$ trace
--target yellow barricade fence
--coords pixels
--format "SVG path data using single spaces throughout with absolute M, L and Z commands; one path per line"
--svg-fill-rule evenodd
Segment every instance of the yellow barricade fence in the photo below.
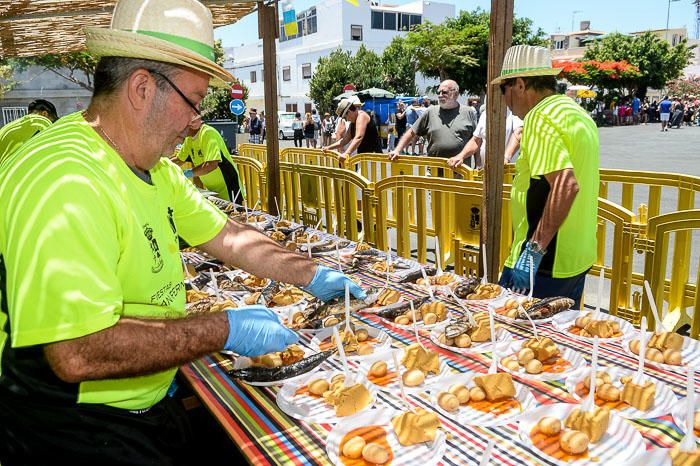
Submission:
M 361 201 L 362 209 L 361 214 L 364 240 L 373 243 L 374 230 L 371 198 L 374 185 L 361 175 L 347 169 L 281 162 L 280 169 L 283 187 L 282 195 L 289 217 L 295 221 L 314 226 L 321 219 L 321 228 L 333 233 L 336 229 L 338 234 L 354 241 L 360 240 L 358 225 L 358 201 Z M 305 203 L 303 189 L 308 189 L 319 194 L 318 199 L 314 199 L 311 206 Z M 314 185 L 309 188 L 306 184 L 310 182 Z
M 242 143 L 238 145 L 238 154 L 239 156 L 251 158 L 256 160 L 263 164 L 264 167 L 267 163 L 267 149 L 265 144 Z
M 338 158 L 340 154 L 336 151 L 329 151 L 325 152 L 319 149 L 307 148 L 295 148 L 285 148 L 280 151 L 280 162 L 286 162 L 300 164 L 345 168 L 345 164 L 339 161 Z
M 252 158 L 240 156 L 232 156 L 232 159 L 238 170 L 246 193 L 246 199 L 248 204 L 252 209 L 260 200 L 260 204 L 264 210 L 267 205 L 267 191 L 266 174 L 264 164 Z
M 693 230 L 700 231 L 700 209 L 695 209 L 664 214 L 650 218 L 648 222 L 647 235 L 644 244 L 646 252 L 644 274 L 644 279 L 649 281 L 657 308 L 661 316 L 662 310 L 667 309 L 668 314 L 663 323 L 668 327 L 676 328 L 685 323 L 691 322 L 691 336 L 697 339 L 700 335 L 700 320 L 697 315 L 700 310 L 700 297 L 697 291 L 700 284 L 700 271 L 696 272 L 695 283 L 688 283 L 684 281 L 673 281 L 673 272 L 669 282 L 666 271 L 670 253 L 671 233 L 675 233 L 675 242 L 684 237 L 692 237 Z M 655 322 L 646 296 L 643 301 L 643 312 L 651 322 Z M 689 267 L 689 264 L 676 264 L 675 251 L 671 261 L 673 270 L 680 266 Z M 682 296 L 682 300 L 677 303 L 670 298 L 678 295 Z M 664 296 L 669 296 L 668 306 L 664 306 Z M 691 308 L 692 318 L 688 317 L 687 308 Z M 690 262 L 690 257 L 686 257 L 686 262 Z

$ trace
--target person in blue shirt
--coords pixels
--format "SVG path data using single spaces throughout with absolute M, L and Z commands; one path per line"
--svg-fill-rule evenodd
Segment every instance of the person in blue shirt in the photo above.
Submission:
M 668 131 L 668 126 L 670 117 L 672 102 L 668 97 L 669 96 L 664 96 L 664 98 L 659 104 L 659 110 L 661 125 L 661 131 Z
M 640 104 L 640 100 L 636 95 L 632 98 L 631 103 L 633 120 L 633 124 L 639 124 L 639 114 Z

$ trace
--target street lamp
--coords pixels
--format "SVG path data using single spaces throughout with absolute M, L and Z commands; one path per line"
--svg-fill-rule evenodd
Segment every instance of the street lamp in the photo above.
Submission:
M 677 2 L 681 0 L 668 0 L 667 13 L 667 18 L 665 34 L 665 38 L 668 43 L 669 18 L 670 20 L 670 6 L 671 2 Z

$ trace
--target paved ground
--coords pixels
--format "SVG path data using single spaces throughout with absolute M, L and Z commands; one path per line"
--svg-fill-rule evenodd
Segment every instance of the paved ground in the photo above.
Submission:
M 608 127 L 600 128 L 600 160 L 601 168 L 612 168 L 645 171 L 679 173 L 700 176 L 700 127 L 687 127 L 661 132 L 659 123 L 624 127 Z M 700 253 L 700 234 L 695 234 L 694 241 L 695 246 L 691 256 L 691 277 L 696 277 Z M 587 281 L 585 296 L 585 303 L 595 305 L 597 298 L 597 281 L 591 277 Z M 675 196 L 664 194 L 662 198 L 661 213 L 675 210 L 676 200 Z M 640 202 L 646 202 L 647 190 L 641 189 L 635 195 L 634 203 L 636 207 Z M 635 254 L 634 260 L 635 270 L 641 272 L 643 268 L 643 255 Z M 608 198 L 614 202 L 619 202 L 620 190 L 611 187 Z M 280 147 L 293 147 L 293 140 L 280 141 Z M 609 289 L 604 289 L 604 303 L 608 302 Z M 700 196 L 696 196 L 696 207 L 700 208 Z M 611 249 L 611 239 L 609 234 L 607 250 Z M 247 135 L 240 135 L 242 140 L 247 138 Z

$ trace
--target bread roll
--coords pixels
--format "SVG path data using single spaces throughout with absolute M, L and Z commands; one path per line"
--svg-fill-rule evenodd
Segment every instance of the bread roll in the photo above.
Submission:
M 359 436 L 355 436 L 348 440 L 343 446 L 342 452 L 343 456 L 353 459 L 360 459 L 363 455 L 363 450 L 366 445 L 365 440 Z

